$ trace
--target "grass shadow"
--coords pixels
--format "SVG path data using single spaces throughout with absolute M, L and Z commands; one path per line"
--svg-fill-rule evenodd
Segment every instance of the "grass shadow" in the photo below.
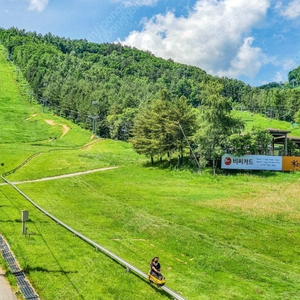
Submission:
M 258 177 L 263 178 L 277 177 L 278 172 L 274 171 L 268 171 L 250 170 L 222 170 L 221 174 L 228 176 L 235 176 L 246 175 Z
M 66 271 L 64 269 L 57 258 L 54 254 L 49 245 L 37 227 L 36 228 L 43 241 L 48 249 L 48 250 L 51 254 L 56 263 L 59 267 L 61 271 L 57 271 L 60 273 L 66 276 L 66 277 L 70 284 L 76 292 L 78 295 L 80 299 L 84 300 L 85 298 L 80 292 L 69 276 L 69 274 L 72 272 Z M 30 271 L 30 267 L 28 267 L 24 269 L 29 269 Z
M 159 294 L 164 296 L 168 298 L 169 299 L 173 299 L 171 300 L 175 299 L 165 291 L 163 290 L 158 286 L 152 283 L 148 280 L 133 272 L 127 272 L 131 274 L 132 274 L 137 278 L 138 278 L 147 284 L 147 285 L 156 290 Z M 124 266 L 120 264 L 116 261 L 117 263 L 123 267 L 124 267 Z
M 17 219 L 13 220 L 4 220 L 6 221 L 0 220 L 0 222 L 7 223 L 22 223 L 22 220 L 20 219 Z M 35 221 L 29 220 L 25 222 L 28 223 L 32 223 L 32 224 L 36 222 L 33 222 Z M 1 205 L 0 207 L 1 209 Z
M 74 273 L 78 273 L 78 271 L 73 271 L 57 270 L 51 270 L 41 267 L 36 267 L 32 268 L 27 266 L 23 270 L 26 274 L 30 274 L 32 272 L 37 272 L 54 273 L 59 273 L 64 275 Z
M 184 157 L 182 161 L 181 159 L 180 161 L 176 158 L 171 159 L 170 161 L 166 160 L 158 161 L 154 161 L 153 165 L 150 161 L 149 161 L 142 163 L 142 166 L 146 168 L 154 168 L 166 170 L 165 169 L 180 171 L 189 170 L 189 171 L 197 173 L 199 170 L 198 166 L 195 161 L 190 159 L 186 157 Z
M 174 297 L 170 296 L 167 292 L 161 289 L 160 288 L 160 287 L 152 283 L 148 280 L 135 273 L 136 272 L 129 271 L 128 273 L 132 274 L 133 275 L 137 278 L 143 281 L 153 288 L 154 289 L 159 293 L 164 296 L 168 297 L 170 299 L 174 299 Z M 126 267 L 118 261 L 116 260 L 112 257 L 108 256 L 109 258 L 125 269 L 125 273 L 126 271 Z M 97 250 L 102 254 L 107 256 L 107 255 L 100 250 Z

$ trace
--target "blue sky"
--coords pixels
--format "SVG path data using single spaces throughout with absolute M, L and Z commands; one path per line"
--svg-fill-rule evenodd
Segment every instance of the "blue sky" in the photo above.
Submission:
M 300 65 L 300 0 L 221 0 L 117 0 L 65 0 L 0 0 L 0 27 L 4 28 L 15 27 L 44 34 L 50 32 L 56 35 L 79 39 L 87 39 L 93 42 L 119 42 L 145 50 L 149 50 L 157 56 L 188 64 L 197 66 L 211 74 L 240 79 L 255 86 L 274 81 L 285 81 L 289 71 Z

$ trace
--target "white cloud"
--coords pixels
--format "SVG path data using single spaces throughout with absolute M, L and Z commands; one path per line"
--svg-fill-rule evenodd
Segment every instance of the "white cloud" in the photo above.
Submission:
M 300 0 L 294 0 L 290 2 L 287 7 L 285 7 L 281 13 L 283 16 L 289 19 L 295 19 L 300 16 Z
M 280 1 L 276 3 L 275 8 L 277 10 L 281 8 L 282 6 L 282 2 Z
M 288 78 L 288 72 L 298 67 L 298 62 L 293 59 L 284 59 L 284 60 L 279 62 L 279 64 L 278 64 L 281 68 L 280 70 L 276 72 L 276 74 L 272 80 L 272 81 L 279 82 L 285 82 Z
M 39 12 L 43 11 L 47 5 L 49 0 L 26 0 L 30 3 L 29 4 L 28 10 L 34 11 L 35 10 Z
M 265 54 L 263 54 L 261 49 L 257 47 L 252 47 L 252 42 L 253 44 L 254 38 L 252 37 L 248 37 L 244 39 L 244 43 L 240 48 L 236 56 L 231 61 L 229 69 L 225 70 L 221 70 L 217 72 L 217 75 L 231 77 L 236 78 L 242 75 L 249 77 L 254 77 L 259 71 L 262 65 L 269 62 L 269 60 Z
M 296 68 L 298 67 L 298 63 L 293 59 L 285 59 L 282 64 L 283 71 L 291 71 L 291 70 Z
M 156 5 L 159 0 L 118 0 L 116 1 L 121 2 L 126 6 L 152 6 Z
M 272 81 L 275 82 L 281 83 L 285 81 L 286 79 L 286 75 L 279 71 L 275 73 L 277 74 L 274 76 Z
M 246 0 L 225 0 L 221 1 L 213 0 L 198 0 L 192 10 L 187 17 L 176 17 L 173 12 L 169 12 L 164 15 L 160 14 L 155 16 L 149 20 L 144 21 L 144 26 L 142 31 L 133 31 L 129 35 L 123 42 L 123 44 L 135 46 L 137 48 L 150 51 L 156 55 L 167 59 L 171 58 L 179 62 L 198 66 L 210 73 L 220 75 L 226 75 L 236 77 L 241 75 L 250 76 L 255 76 L 266 59 L 260 48 L 252 47 L 253 38 L 246 35 L 250 32 L 253 27 L 265 17 L 270 4 L 270 0 L 254 0 L 250 1 Z

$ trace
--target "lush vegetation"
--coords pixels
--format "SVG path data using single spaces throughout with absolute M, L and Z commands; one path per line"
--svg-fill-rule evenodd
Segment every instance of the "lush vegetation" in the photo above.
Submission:
M 195 132 L 198 126 L 197 121 L 197 116 L 195 111 L 191 106 L 187 105 L 185 96 L 178 99 L 172 99 L 170 94 L 165 90 L 161 90 L 157 99 L 144 105 L 140 110 L 136 116 L 132 132 L 133 136 L 131 142 L 136 151 L 141 154 L 144 154 L 150 157 L 153 165 L 153 157 L 158 155 L 161 159 L 166 153 L 170 162 L 172 157 L 176 152 L 179 156 L 182 163 L 184 150 L 186 145 L 186 134 L 189 138 Z
M 289 72 L 288 79 L 290 84 L 294 86 L 299 86 L 300 84 L 300 65 L 299 67 Z
M 146 167 L 147 159 L 133 151 L 129 143 L 109 140 L 100 140 L 96 143 L 90 143 L 90 133 L 50 112 L 42 113 L 42 108 L 31 102 L 32 96 L 21 89 L 22 78 L 18 78 L 16 69 L 2 58 L 0 65 L 0 76 L 2 89 L 0 96 L 1 106 L 0 123 L 6 125 L 11 134 L 1 133 L 0 156 L 4 165 L 0 167 L 2 172 L 12 169 L 36 151 L 42 153 L 8 178 L 12 180 L 26 180 L 110 166 L 119 166 L 114 170 L 52 181 L 22 184 L 18 186 L 39 204 L 68 224 L 146 272 L 151 258 L 156 255 L 160 256 L 163 269 L 168 285 L 188 299 L 245 299 L 299 299 L 300 272 L 298 251 L 300 239 L 299 230 L 300 216 L 298 174 L 262 173 L 213 177 L 205 172 L 201 175 L 188 170 Z M 71 299 L 138 299 L 168 299 L 164 293 L 132 274 L 126 273 L 122 267 L 69 233 L 35 209 L 14 190 L 6 185 L 0 185 L 0 232 L 5 235 L 18 259 L 42 299 L 46 300 Z M 228 98 L 214 92 L 204 103 L 209 113 L 205 116 L 201 111 L 197 111 L 203 125 L 202 130 L 206 134 L 213 119 L 214 102 L 224 108 L 220 113 L 229 122 L 236 120 L 228 110 Z M 23 208 L 30 210 L 30 220 L 27 225 L 30 236 L 21 236 L 20 212 Z M 165 102 L 164 108 L 176 112 L 176 104 L 183 104 L 173 95 L 169 102 Z M 22 115 L 22 135 L 13 129 L 20 120 Z M 195 113 L 189 106 L 185 106 L 189 115 Z M 155 109 L 155 102 L 162 99 L 155 97 L 151 109 Z M 208 84 L 214 91 L 221 86 Z M 44 120 L 51 120 L 58 125 L 49 124 Z M 168 129 L 172 138 L 174 132 L 172 127 Z M 73 129 L 66 132 L 63 125 Z M 5 114 L 12 111 L 8 120 Z
M 245 123 L 245 131 L 247 132 L 251 132 L 253 128 L 253 127 L 262 128 L 272 128 L 291 131 L 291 136 L 300 137 L 300 126 L 298 125 L 291 124 L 290 122 L 282 121 L 277 119 L 271 118 L 261 114 L 254 114 L 248 111 L 247 111 L 236 110 L 232 112 L 233 116 L 243 120 Z
M 137 152 L 147 155 L 154 161 L 154 157 L 170 159 L 179 157 L 179 165 L 183 163 L 183 154 L 188 139 L 196 151 L 202 165 L 212 161 L 213 166 L 225 149 L 241 154 L 250 149 L 262 152 L 251 146 L 256 143 L 253 132 L 244 138 L 239 136 L 243 129 L 243 124 L 231 114 L 232 108 L 249 110 L 253 113 L 260 113 L 272 119 L 283 120 L 294 123 L 300 121 L 300 91 L 298 85 L 298 69 L 289 73 L 289 83 L 283 84 L 272 83 L 258 88 L 254 88 L 240 81 L 226 78 L 213 77 L 198 68 L 155 57 L 150 53 L 117 44 L 101 44 L 89 43 L 85 40 L 71 40 L 47 34 L 43 36 L 36 33 L 12 28 L 8 30 L 0 29 L 0 40 L 7 50 L 6 56 L 18 66 L 15 73 L 15 78 L 21 82 L 23 76 L 31 84 L 23 93 L 42 104 L 45 110 L 64 117 L 87 129 L 94 128 L 97 135 L 118 140 L 130 140 Z M 30 122 L 34 125 L 37 119 L 31 118 Z M 8 129 L 4 134 L 11 135 Z M 33 140 L 40 137 L 30 136 Z M 208 97 L 209 92 L 214 97 Z M 215 112 L 225 112 L 220 115 Z M 265 138 L 266 143 L 270 137 Z M 57 137 L 53 132 L 52 136 Z
M 43 36 L 34 32 L 27 32 L 13 28 L 8 30 L 0 30 L 0 41 L 8 49 L 7 57 L 16 63 L 33 89 L 36 99 L 56 112 L 85 127 L 91 128 L 89 116 L 99 115 L 101 119 L 97 123 L 97 133 L 103 136 L 126 140 L 129 135 L 119 133 L 123 130 L 127 132 L 132 126 L 132 121 L 138 108 L 146 102 L 155 99 L 158 91 L 165 89 L 169 92 L 172 98 L 186 97 L 188 103 L 196 107 L 201 103 L 200 91 L 201 93 L 200 83 L 214 78 L 198 68 L 181 64 L 155 57 L 150 53 L 117 44 L 101 44 L 89 43 L 85 40 L 71 40 L 54 36 L 50 34 Z M 223 86 L 223 96 L 230 97 L 235 101 L 240 102 L 246 90 L 252 88 L 242 82 L 226 78 L 216 78 Z
M 299 262 L 297 251 L 300 237 L 297 228 L 299 224 L 299 204 L 297 200 L 297 182 L 300 176 L 280 174 L 268 177 L 249 175 L 232 176 L 213 178 L 207 175 L 200 176 L 189 172 L 173 172 L 149 168 L 145 168 L 141 165 L 123 163 L 119 169 L 96 174 L 50 182 L 44 182 L 20 185 L 21 189 L 38 203 L 76 229 L 90 237 L 146 272 L 152 256 L 157 255 L 161 257 L 164 272 L 169 286 L 180 292 L 188 299 L 292 299 L 297 297 L 299 280 Z M 144 283 L 133 286 L 138 282 L 117 266 L 113 266 L 100 254 L 92 254 L 82 242 L 63 231 L 26 205 L 17 196 L 5 189 L 4 191 L 17 205 L 29 208 L 32 213 L 32 223 L 28 223 L 29 231 L 36 234 L 26 240 L 15 237 L 20 230 L 18 222 L 13 227 L 9 221 L 4 229 L 11 243 L 19 247 L 17 252 L 22 264 L 27 264 L 30 271 L 30 277 L 39 291 L 44 291 L 48 294 L 56 290 L 54 299 L 63 299 L 57 295 L 62 288 L 74 299 L 81 298 L 75 293 L 88 294 L 87 299 L 94 299 L 95 290 L 102 295 L 104 299 L 150 299 L 161 295 L 154 296 L 153 291 Z M 129 149 L 122 149 L 120 142 L 103 142 L 92 146 L 94 153 L 101 153 L 108 143 L 111 153 L 123 153 L 134 160 L 135 154 Z M 5 221 L 17 219 L 19 214 L 17 207 L 12 217 L 8 216 L 13 206 L 5 201 Z M 102 270 L 104 262 L 109 264 L 109 270 Z M 43 286 L 51 279 L 53 288 Z M 79 284 L 84 275 L 85 285 Z M 68 279 L 75 284 L 76 289 L 71 284 Z M 88 267 L 83 265 L 88 261 Z M 42 258 L 38 257 L 42 251 Z M 92 262 L 88 259 L 92 255 Z M 79 155 L 74 153 L 72 157 Z

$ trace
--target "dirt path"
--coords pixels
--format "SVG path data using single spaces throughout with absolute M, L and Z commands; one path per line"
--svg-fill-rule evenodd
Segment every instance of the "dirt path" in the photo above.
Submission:
M 17 299 L 10 286 L 8 282 L 4 277 L 5 273 L 0 267 L 0 300 L 17 300 Z
M 21 184 L 37 182 L 45 181 L 56 180 L 64 178 L 72 177 L 77 176 L 88 174 L 98 172 L 110 170 L 118 168 L 119 167 L 106 167 L 108 168 L 103 168 L 90 170 L 86 171 L 79 172 L 68 174 L 60 175 L 51 177 L 47 177 L 33 180 L 23 181 L 11 182 L 14 184 Z M 5 185 L 7 184 L 5 183 L 1 183 L 0 186 Z
M 31 114 L 33 115 L 29 115 L 31 116 L 25 119 L 25 120 L 29 120 L 33 117 L 36 117 L 38 115 L 36 114 Z
M 62 126 L 63 130 L 63 134 L 59 137 L 62 138 L 70 129 L 67 125 L 63 124 L 58 124 L 53 121 L 54 120 L 49 120 L 45 119 L 45 122 L 50 125 L 53 126 L 58 125 Z

